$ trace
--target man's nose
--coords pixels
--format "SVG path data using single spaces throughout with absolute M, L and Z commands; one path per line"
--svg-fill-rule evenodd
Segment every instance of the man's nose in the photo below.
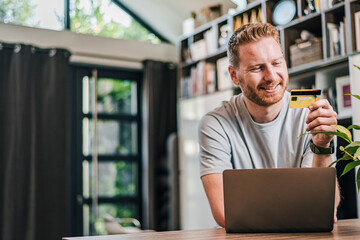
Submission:
M 277 79 L 276 70 L 275 71 L 274 67 L 271 66 L 267 66 L 265 69 L 264 74 L 264 80 L 269 81 L 273 81 Z

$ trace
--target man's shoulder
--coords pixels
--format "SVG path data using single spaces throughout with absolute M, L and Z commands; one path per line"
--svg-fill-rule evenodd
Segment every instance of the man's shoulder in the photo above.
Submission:
M 238 111 L 238 106 L 237 106 L 239 99 L 240 95 L 235 95 L 237 96 L 233 96 L 228 100 L 222 101 L 220 105 L 220 106 L 205 114 L 202 118 L 200 122 L 200 125 L 212 123 L 218 122 L 217 123 L 223 124 L 231 122 L 236 121 L 236 115 Z

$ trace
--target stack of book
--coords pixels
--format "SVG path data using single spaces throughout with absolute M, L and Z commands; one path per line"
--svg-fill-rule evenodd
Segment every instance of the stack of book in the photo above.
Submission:
M 216 81 L 215 64 L 203 61 L 201 61 L 195 66 L 191 67 L 190 71 L 190 75 L 182 77 L 181 82 L 181 87 L 180 85 L 181 90 L 180 94 L 182 98 L 189 98 L 205 94 L 209 94 L 215 92 L 216 88 Z

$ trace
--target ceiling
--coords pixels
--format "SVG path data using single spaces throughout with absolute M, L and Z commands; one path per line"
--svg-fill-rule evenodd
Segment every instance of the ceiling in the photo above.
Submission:
M 199 17 L 201 17 L 200 11 L 204 8 L 210 6 L 217 4 L 222 4 L 222 14 L 226 14 L 229 8 L 236 8 L 236 5 L 230 0 L 116 0 L 119 2 L 131 11 L 145 22 L 152 28 L 172 43 L 176 43 L 182 34 L 182 22 L 190 16 L 192 12 L 196 12 Z

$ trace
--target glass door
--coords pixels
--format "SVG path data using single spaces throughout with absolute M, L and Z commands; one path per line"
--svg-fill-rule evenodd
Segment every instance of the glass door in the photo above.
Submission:
M 73 193 L 76 224 L 78 228 L 76 232 L 82 235 L 97 235 L 106 234 L 104 218 L 107 214 L 115 218 L 135 218 L 141 221 L 141 160 L 141 71 L 137 70 L 109 69 L 89 67 L 74 67 L 74 78 L 76 79 L 74 112 L 76 116 L 74 130 L 76 134 L 76 148 L 73 160 L 74 164 Z

